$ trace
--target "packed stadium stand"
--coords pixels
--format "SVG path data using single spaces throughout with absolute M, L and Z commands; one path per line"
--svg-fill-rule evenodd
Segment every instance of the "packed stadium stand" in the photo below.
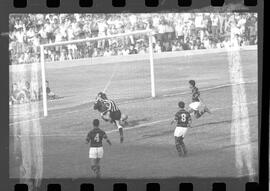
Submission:
M 148 29 L 152 29 L 154 33 L 153 44 L 154 52 L 176 51 L 198 49 L 221 48 L 231 46 L 231 34 L 235 35 L 240 46 L 249 45 L 253 45 L 257 43 L 257 18 L 256 14 L 250 13 L 169 13 L 147 14 L 132 14 L 125 13 L 121 14 L 19 14 L 10 16 L 10 64 L 21 64 L 38 62 L 40 58 L 39 51 L 39 45 L 41 44 L 103 36 Z M 76 59 L 93 57 L 147 53 L 149 49 L 147 35 L 134 35 L 112 39 L 89 42 L 45 49 L 45 61 L 59 61 Z
M 203 49 L 228 48 L 236 44 L 240 46 L 253 45 L 257 44 L 257 15 L 252 13 L 168 13 L 146 14 L 134 14 L 125 13 L 121 14 L 12 14 L 10 17 L 10 42 L 9 46 L 10 60 L 10 65 L 36 63 L 40 61 L 40 44 L 44 44 L 58 42 L 112 35 L 142 30 L 153 30 L 153 50 L 155 53 L 175 51 Z M 134 35 L 111 38 L 81 43 L 50 47 L 44 49 L 44 57 L 47 62 L 70 60 L 85 58 L 113 56 L 117 55 L 142 54 L 148 53 L 149 49 L 149 36 L 145 34 Z M 19 103 L 29 100 L 39 100 L 40 96 L 40 87 L 32 87 L 33 84 L 26 80 L 18 81 L 14 78 L 10 87 L 10 104 Z M 24 92 L 20 95 L 33 95 L 31 96 L 18 96 L 18 92 Z M 28 93 L 34 88 L 34 93 Z M 29 83 L 31 85 L 24 85 Z

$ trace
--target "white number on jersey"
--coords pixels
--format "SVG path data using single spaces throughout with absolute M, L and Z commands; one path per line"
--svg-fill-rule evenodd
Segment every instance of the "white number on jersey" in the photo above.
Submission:
M 98 142 L 99 142 L 99 134 L 98 132 L 94 138 L 95 141 Z
M 184 114 L 181 114 L 181 120 L 182 122 L 186 122 L 186 114 L 182 113 Z

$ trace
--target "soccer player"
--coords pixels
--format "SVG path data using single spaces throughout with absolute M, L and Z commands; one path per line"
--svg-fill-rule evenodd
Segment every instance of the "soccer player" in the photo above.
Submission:
M 207 107 L 205 104 L 202 109 L 203 110 L 199 110 L 199 109 L 202 105 L 202 102 L 200 98 L 200 93 L 198 89 L 195 85 L 195 81 L 194 80 L 190 80 L 189 83 L 190 87 L 192 91 L 192 102 L 193 103 L 189 104 L 190 109 L 189 110 L 190 113 L 194 113 L 194 114 L 197 119 L 201 117 L 205 112 L 211 113 L 211 112 Z
M 108 99 L 106 94 L 102 92 L 101 91 L 98 95 L 98 99 L 99 99 L 104 102 L 108 109 L 104 112 L 102 114 L 102 118 L 110 118 L 112 122 L 116 125 L 119 131 L 120 137 L 120 141 L 122 144 L 124 140 L 123 129 L 123 128 L 120 123 L 121 117 L 121 112 L 119 108 L 117 106 L 113 100 Z
M 103 159 L 103 147 L 102 142 L 104 138 L 110 146 L 111 144 L 111 143 L 107 136 L 105 132 L 99 128 L 99 121 L 98 119 L 94 119 L 93 122 L 93 128 L 88 134 L 86 140 L 86 144 L 89 144 L 90 141 L 89 157 L 91 160 L 91 168 L 94 172 L 95 173 L 97 178 L 98 178 L 101 176 L 100 169 L 100 161 L 102 157 Z
M 185 108 L 185 103 L 181 101 L 178 103 L 178 107 L 181 109 L 175 114 L 175 117 L 173 121 L 171 123 L 172 125 L 175 121 L 177 124 L 174 133 L 176 149 L 180 157 L 182 156 L 186 156 L 187 152 L 186 146 L 185 146 L 184 142 L 184 138 L 187 132 L 187 131 L 191 124 L 191 118 L 190 114 L 187 110 L 183 109 Z

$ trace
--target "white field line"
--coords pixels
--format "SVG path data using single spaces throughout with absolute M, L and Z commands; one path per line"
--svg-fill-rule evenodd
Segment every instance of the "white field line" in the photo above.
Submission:
M 105 93 L 110 85 L 114 76 L 115 76 L 117 69 L 119 64 L 115 64 L 113 70 L 112 74 L 111 74 L 110 78 L 107 82 L 102 92 L 104 92 Z
M 200 92 L 202 92 L 217 89 L 225 87 L 237 85 L 242 84 L 246 84 L 255 83 L 258 81 L 247 81 L 249 82 L 245 82 L 235 83 L 234 84 L 230 83 L 221 85 L 213 86 L 215 87 L 204 88 L 200 89 Z M 22 123 L 31 121 L 40 120 L 44 118 L 43 116 L 37 118 L 25 120 L 13 122 L 9 124 L 10 126 Z M 186 92 L 182 92 L 169 94 L 162 95 L 161 97 L 172 97 L 178 95 L 185 95 L 190 93 L 190 91 L 184 91 Z M 73 111 L 68 111 L 64 113 L 67 114 L 68 114 L 80 112 L 80 110 L 71 110 Z M 120 105 L 128 104 L 133 102 L 135 101 L 133 101 L 125 101 L 119 104 Z M 141 100 L 150 100 L 153 98 L 149 97 L 148 98 L 144 98 Z M 169 90 L 174 90 L 174 88 L 173 88 Z M 31 113 L 35 114 L 32 112 L 31 112 Z M 162 89 L 161 91 L 163 91 Z M 26 114 L 28 114 L 27 112 Z
M 128 128 L 124 128 L 125 131 L 130 130 L 137 129 L 146 126 L 150 126 L 164 122 L 172 120 L 167 118 L 165 119 L 159 120 L 151 122 L 141 124 Z M 78 131 L 82 133 L 70 134 L 53 134 L 41 135 L 44 137 L 55 137 L 70 136 L 74 137 L 78 136 L 79 137 L 87 135 L 85 131 Z M 215 108 L 211 109 L 211 111 L 216 111 L 220 110 L 227 109 L 234 107 L 239 107 L 237 106 L 229 106 L 231 107 L 227 107 Z M 240 104 L 243 105 L 250 105 L 258 103 L 256 102 L 258 101 L 254 101 L 252 102 Z M 114 130 L 106 131 L 107 134 L 110 134 L 114 132 L 118 132 L 118 129 L 112 129 Z M 9 135 L 12 136 L 16 136 L 14 135 Z
M 169 118 L 161 120 L 151 122 L 138 125 L 133 127 L 127 128 L 124 130 L 130 130 L 140 128 L 144 126 L 157 124 L 158 123 L 169 121 L 173 120 L 171 118 L 167 119 Z M 228 107 L 218 108 L 211 109 L 211 111 L 216 111 L 220 110 L 227 109 L 234 107 L 233 105 L 232 107 Z M 257 103 L 257 101 L 255 101 L 253 102 L 241 104 L 242 105 L 248 105 Z M 107 131 L 106 133 L 118 132 L 118 129 L 114 129 L 114 130 Z
M 39 118 L 34 118 L 26 120 L 18 121 L 10 123 L 9 126 L 11 126 L 19 124 L 26 123 L 39 120 L 44 119 L 44 117 L 37 117 Z
M 215 87 L 204 88 L 200 89 L 200 92 L 209 91 L 209 90 L 213 90 L 225 87 L 233 86 L 243 84 L 247 84 L 256 83 L 257 81 L 258 80 L 255 80 L 251 81 L 236 83 L 229 83 L 221 85 L 213 86 Z M 166 94 L 161 97 L 169 97 L 179 95 L 184 95 L 190 93 L 190 91 L 185 91 L 185 92 L 169 94 L 166 95 Z M 178 88 L 171 88 L 170 90 L 173 90 Z M 168 92 L 169 90 L 169 89 L 167 90 Z
M 241 178 L 242 177 L 251 176 L 253 176 L 251 177 L 255 179 L 258 175 L 259 177 L 259 173 L 257 172 L 253 172 L 249 174 L 248 173 L 242 174 L 235 175 L 237 176 L 235 177 Z M 254 181 L 253 179 L 252 183 Z

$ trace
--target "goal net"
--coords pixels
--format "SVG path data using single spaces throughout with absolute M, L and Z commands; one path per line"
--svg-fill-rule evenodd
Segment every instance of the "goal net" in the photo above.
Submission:
M 94 99 L 98 92 L 104 91 L 113 99 L 133 99 L 141 97 L 155 97 L 154 69 L 153 56 L 153 39 L 151 30 L 144 30 L 107 36 L 102 36 L 91 38 L 44 44 L 40 46 L 40 61 L 42 89 L 43 94 L 46 94 L 46 81 L 49 82 L 51 90 L 59 97 L 64 97 L 67 105 L 72 106 L 88 102 Z M 43 96 L 42 100 L 43 104 L 44 116 L 48 116 L 48 96 Z M 127 47 L 126 42 L 129 42 Z M 138 52 L 138 46 L 140 47 Z

